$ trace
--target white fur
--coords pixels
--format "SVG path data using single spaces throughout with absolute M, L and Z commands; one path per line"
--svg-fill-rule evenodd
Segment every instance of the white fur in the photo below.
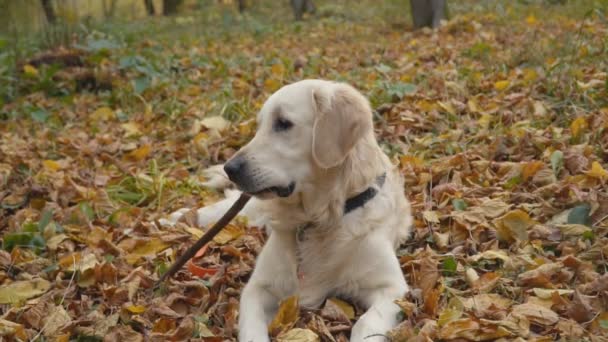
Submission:
M 239 324 L 239 341 L 269 342 L 267 327 L 282 299 L 297 294 L 303 307 L 317 308 L 329 296 L 341 296 L 353 299 L 367 310 L 352 328 L 351 341 L 384 341 L 383 335 L 397 324 L 398 306 L 393 303 L 407 292 L 408 288 L 395 253 L 396 247 L 408 237 L 411 221 L 410 206 L 404 195 L 402 178 L 378 145 L 371 128 L 371 111 L 367 102 L 354 88 L 343 84 L 319 80 L 306 80 L 284 87 L 271 96 L 264 105 L 258 117 L 258 131 L 252 141 L 238 152 L 250 162 L 253 174 L 261 188 L 296 183 L 295 192 L 285 199 L 265 194 L 263 199 L 253 198 L 240 214 L 248 217 L 251 225 L 272 227 L 272 233 L 257 260 L 255 269 L 241 296 Z M 320 166 L 313 154 L 320 154 L 327 164 L 328 155 L 322 156 L 325 140 L 331 140 L 315 127 L 321 116 L 340 110 L 346 111 L 338 121 L 333 121 L 335 131 L 347 134 L 353 124 L 349 116 L 358 116 L 358 120 L 370 120 L 360 127 L 358 135 L 344 141 L 356 141 L 335 167 Z M 344 215 L 343 208 L 345 200 L 375 185 L 375 178 L 386 171 L 386 180 L 376 196 L 362 207 Z M 239 193 L 227 191 L 227 198 L 213 205 L 198 210 L 198 223 L 205 226 L 219 219 L 236 199 Z M 272 126 L 277 114 L 295 124 L 288 132 L 274 132 Z M 217 167 L 211 171 L 212 179 L 208 185 L 224 187 L 227 183 L 222 170 Z M 304 241 L 298 241 L 296 234 L 298 228 L 313 222 L 313 227 L 306 229 Z M 170 221 L 176 222 L 183 210 L 172 214 Z M 332 153 L 340 153 L 345 149 L 333 148 Z M 340 132 L 340 125 L 345 125 L 345 130 Z

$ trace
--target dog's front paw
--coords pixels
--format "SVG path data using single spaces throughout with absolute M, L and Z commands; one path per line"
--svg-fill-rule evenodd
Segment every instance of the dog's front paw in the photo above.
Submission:
M 379 330 L 378 327 L 384 325 L 384 322 L 377 322 L 378 324 L 374 326 L 373 322 L 368 322 L 360 320 L 353 327 L 350 340 L 352 342 L 385 342 L 389 341 L 388 337 L 382 333 L 384 329 Z

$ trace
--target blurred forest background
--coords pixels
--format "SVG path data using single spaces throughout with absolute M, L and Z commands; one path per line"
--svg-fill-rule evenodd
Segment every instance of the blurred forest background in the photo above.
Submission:
M 607 341 L 608 327 L 608 0 L 23 0 L 0 0 L 0 340 L 98 341 L 235 340 L 239 296 L 265 238 L 261 229 L 249 229 L 238 219 L 160 290 L 151 286 L 202 232 L 190 219 L 173 227 L 159 227 L 157 220 L 182 207 L 198 208 L 215 201 L 222 195 L 202 186 L 204 168 L 225 161 L 255 134 L 255 115 L 268 97 L 283 85 L 305 78 L 322 78 L 347 82 L 361 90 L 371 101 L 379 143 L 402 173 L 415 218 L 413 239 L 398 249 L 399 260 L 412 291 L 401 302 L 404 322 L 389 334 L 393 341 L 489 340 L 538 341 Z M 347 341 L 352 323 L 362 313 L 355 303 L 332 299 L 320 310 L 304 311 L 274 325 L 273 336 L 277 341 Z M 307 340 L 293 338 L 306 329 Z

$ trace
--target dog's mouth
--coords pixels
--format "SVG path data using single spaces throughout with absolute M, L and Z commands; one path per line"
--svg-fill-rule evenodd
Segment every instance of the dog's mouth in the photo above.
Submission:
M 259 197 L 265 197 L 271 194 L 275 194 L 280 197 L 284 198 L 291 195 L 295 189 L 295 182 L 291 182 L 288 186 L 275 186 L 269 187 L 256 191 L 250 192 L 252 191 L 246 191 L 251 195 Z

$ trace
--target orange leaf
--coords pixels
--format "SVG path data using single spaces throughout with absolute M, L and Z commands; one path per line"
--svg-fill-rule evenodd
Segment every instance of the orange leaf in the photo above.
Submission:
M 146 144 L 139 148 L 130 152 L 128 156 L 131 159 L 136 161 L 140 161 L 144 159 L 150 154 L 151 150 L 151 146 L 150 144 Z
M 196 276 L 200 278 L 205 278 L 203 277 L 211 276 L 217 273 L 218 269 L 206 268 L 196 265 L 190 260 L 187 265 L 187 268 L 189 272 Z
M 522 173 L 522 177 L 524 181 L 526 181 L 534 176 L 544 165 L 544 163 L 540 161 L 533 161 L 526 163 L 526 164 L 523 168 Z

